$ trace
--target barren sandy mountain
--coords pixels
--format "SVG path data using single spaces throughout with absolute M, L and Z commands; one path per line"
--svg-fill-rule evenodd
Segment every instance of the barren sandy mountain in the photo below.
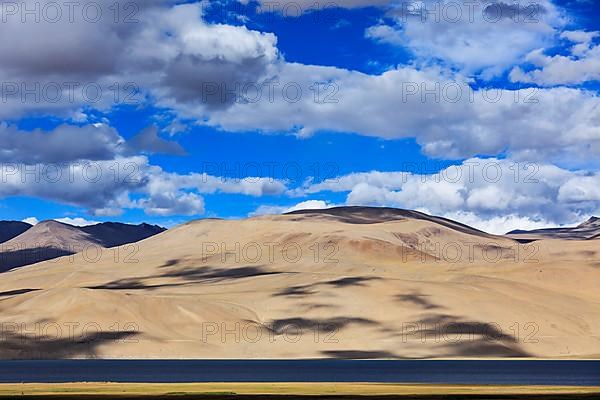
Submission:
M 3 273 L 0 283 L 0 326 L 4 327 L 0 356 L 4 358 L 75 357 L 135 358 L 421 358 L 508 357 L 583 358 L 600 357 L 600 254 L 594 241 L 541 240 L 524 244 L 507 237 L 489 235 L 450 221 L 399 210 L 346 208 L 326 211 L 308 211 L 286 215 L 257 217 L 244 220 L 206 220 L 191 222 L 129 246 L 117 247 L 91 261 L 83 253 Z
M 534 240 L 542 238 L 551 238 L 571 240 L 581 240 L 596 239 L 600 237 L 600 218 L 592 217 L 589 220 L 575 227 L 561 228 L 554 228 L 534 230 L 530 231 L 520 230 L 511 231 L 506 235 L 519 239 L 527 239 Z
M 24 222 L 16 221 L 0 221 L 0 243 L 3 243 L 21 234 L 32 227 L 32 225 Z
M 313 218 L 319 215 L 329 217 L 344 222 L 354 224 L 368 224 L 410 219 L 428 221 L 465 233 L 481 236 L 491 237 L 491 235 L 461 223 L 448 219 L 429 215 L 417 211 L 383 207 L 346 206 L 320 210 L 300 210 L 291 212 L 286 215 L 311 215 Z
M 0 248 L 0 272 L 14 268 L 81 252 L 87 249 L 106 248 L 136 242 L 165 230 L 163 228 L 146 224 L 134 225 L 111 223 L 104 223 L 83 227 L 78 227 L 51 220 L 41 222 L 2 244 Z

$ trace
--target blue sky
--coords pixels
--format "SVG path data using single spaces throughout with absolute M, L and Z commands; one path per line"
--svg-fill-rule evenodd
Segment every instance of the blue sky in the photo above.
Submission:
M 472 10 L 460 2 L 354 0 L 326 7 L 315 1 L 257 1 L 177 2 L 156 0 L 148 2 L 121 2 L 118 18 L 107 0 L 93 3 L 105 12 L 98 22 L 76 11 L 72 22 L 64 14 L 52 22 L 51 8 L 36 21 L 13 12 L 0 27 L 2 90 L 0 170 L 0 219 L 21 220 L 72 218 L 78 223 L 113 220 L 156 223 L 168 226 L 203 217 L 239 218 L 294 209 L 347 205 L 391 206 L 415 209 L 459 220 L 493 232 L 576 223 L 600 212 L 598 157 L 600 150 L 600 49 L 599 4 L 593 1 L 481 2 Z M 89 95 L 100 87 L 101 96 Z

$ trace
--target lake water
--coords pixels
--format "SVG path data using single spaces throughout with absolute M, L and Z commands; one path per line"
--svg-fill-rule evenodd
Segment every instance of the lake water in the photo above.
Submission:
M 483 384 L 554 385 L 600 386 L 600 361 L 533 361 L 529 360 L 481 361 L 402 360 L 398 361 L 364 360 L 170 360 L 57 360 L 53 361 L 0 361 L 0 382 L 7 383 L 32 382 L 44 383 L 57 382 L 166 382 L 170 383 L 187 382 L 366 382 L 421 383 Z

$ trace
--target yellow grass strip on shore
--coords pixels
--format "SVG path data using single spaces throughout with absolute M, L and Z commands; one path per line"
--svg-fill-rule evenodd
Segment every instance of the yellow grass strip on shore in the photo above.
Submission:
M 505 394 L 522 395 L 529 394 L 534 395 L 567 394 L 593 394 L 597 393 L 600 399 L 600 387 L 531 386 L 485 385 L 478 386 L 456 385 L 381 384 L 359 383 L 177 383 L 173 384 L 105 383 L 25 384 L 0 384 L 0 396 L 23 395 L 60 395 L 64 396 L 93 395 L 164 395 L 168 394 L 189 395 L 216 394 L 265 395 L 365 395 L 374 396 L 397 395 L 455 395 L 476 394 L 481 395 L 490 394 L 501 395 Z

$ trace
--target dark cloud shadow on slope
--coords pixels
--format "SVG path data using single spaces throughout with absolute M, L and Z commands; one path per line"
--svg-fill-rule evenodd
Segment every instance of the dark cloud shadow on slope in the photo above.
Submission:
M 351 325 L 372 326 L 376 326 L 379 324 L 372 320 L 368 319 L 352 317 L 315 318 L 311 318 L 295 317 L 296 318 L 275 319 L 269 325 L 271 330 L 276 334 L 281 334 L 289 330 L 305 330 L 313 332 L 332 333 L 343 329 Z
M 112 281 L 105 284 L 93 286 L 85 287 L 88 289 L 115 290 L 152 290 L 167 287 L 172 287 L 181 286 L 181 284 L 174 283 L 168 284 L 153 284 L 145 283 L 143 278 L 126 278 L 123 279 Z
M 28 293 L 41 290 L 42 289 L 34 289 L 29 288 L 25 289 L 20 289 L 8 291 L 0 292 L 0 297 L 10 297 Z
M 160 267 L 162 268 L 166 268 L 178 265 L 181 261 L 180 259 L 171 259 L 167 261 Z
M 378 280 L 382 278 L 369 276 L 358 276 L 356 277 L 346 277 L 334 280 L 314 283 L 305 285 L 297 285 L 286 288 L 274 294 L 274 296 L 293 297 L 303 297 L 312 295 L 318 293 L 318 286 L 332 286 L 336 288 L 357 287 L 362 287 L 367 286 L 367 282 Z
M 204 282 L 208 281 L 213 282 L 219 282 L 239 279 L 263 276 L 282 274 L 282 272 L 277 272 L 265 271 L 263 266 L 256 267 L 250 266 L 245 267 L 229 268 L 216 268 L 210 267 L 190 268 L 169 272 L 160 276 L 162 277 L 177 278 L 189 282 Z
M 43 248 L 39 247 L 40 248 L 18 250 L 14 251 L 0 253 L 0 273 L 9 271 L 13 269 L 18 268 L 32 264 L 74 254 L 75 253 L 50 247 Z
M 366 286 L 367 282 L 383 279 L 379 277 L 367 276 L 359 276 L 357 277 L 347 277 L 330 281 L 324 283 L 331 286 L 340 287 L 345 287 Z
M 115 332 L 101 331 L 88 334 L 81 338 L 64 335 L 64 337 L 38 336 L 30 336 L 15 332 L 5 332 L 2 341 L 0 341 L 0 357 L 3 359 L 62 359 L 79 357 L 90 358 L 98 358 L 97 348 L 111 342 L 133 340 L 138 334 L 138 332 L 131 332 L 119 331 Z
M 265 271 L 263 266 L 255 267 L 224 268 L 202 267 L 195 268 L 191 267 L 173 271 L 166 272 L 161 274 L 144 277 L 140 277 L 126 278 L 112 281 L 104 284 L 87 287 L 89 289 L 120 290 L 142 290 L 146 289 L 150 290 L 168 287 L 175 287 L 198 283 L 199 284 L 207 284 L 225 282 L 231 282 L 242 279 L 283 274 L 283 272 L 277 272 Z M 151 283 L 151 279 L 169 279 L 173 281 L 171 282 L 156 284 Z
M 406 294 L 402 294 L 395 296 L 395 299 L 400 302 L 412 304 L 426 310 L 441 309 L 445 307 L 436 304 L 428 300 L 429 295 L 424 295 L 417 291 L 413 291 L 412 293 Z
M 531 357 L 532 355 L 523 350 L 515 337 L 504 332 L 499 325 L 493 322 L 485 322 L 468 319 L 444 313 L 430 312 L 413 321 L 404 323 L 400 331 L 386 328 L 386 332 L 402 337 L 403 344 L 412 343 L 416 346 L 424 346 L 431 345 L 432 357 Z M 396 300 L 411 303 L 426 311 L 437 310 L 445 308 L 426 299 L 430 296 L 415 292 L 411 294 L 396 296 Z

